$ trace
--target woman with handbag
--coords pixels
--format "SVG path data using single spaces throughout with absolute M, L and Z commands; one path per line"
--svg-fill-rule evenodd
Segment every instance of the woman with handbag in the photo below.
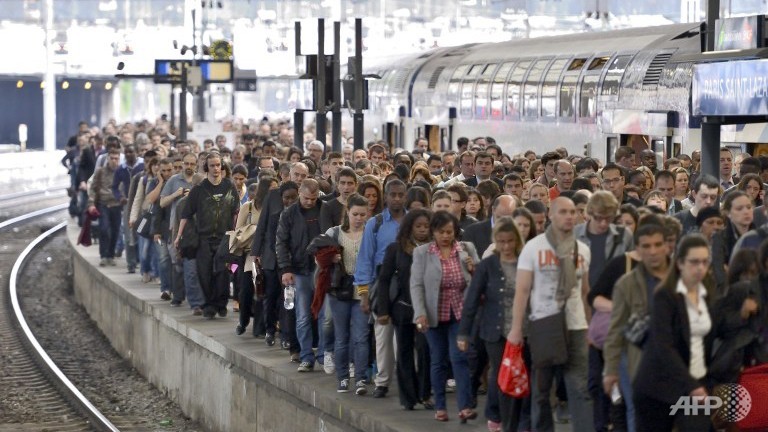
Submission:
M 707 383 L 709 359 L 711 344 L 710 332 L 712 325 L 708 301 L 713 301 L 714 293 L 708 292 L 703 283 L 711 262 L 710 248 L 705 238 L 699 234 L 690 234 L 682 238 L 677 248 L 674 260 L 667 277 L 657 289 L 653 296 L 650 330 L 634 383 L 634 399 L 638 432 L 655 432 L 672 431 L 674 426 L 680 431 L 705 431 L 711 428 L 710 417 L 701 410 L 695 413 L 681 409 L 674 408 L 683 397 L 690 397 L 689 402 L 696 403 L 695 399 L 703 399 L 709 395 Z
M 434 214 L 430 223 L 430 230 L 434 241 L 414 249 L 410 288 L 416 325 L 418 330 L 426 334 L 430 351 L 431 365 L 431 382 L 435 399 L 435 421 L 449 421 L 446 406 L 446 385 L 448 369 L 446 359 L 450 359 L 456 384 L 456 389 L 460 420 L 464 422 L 477 417 L 477 413 L 471 408 L 472 400 L 469 365 L 466 354 L 460 351 L 456 343 L 463 306 L 463 294 L 471 279 L 471 274 L 478 259 L 474 245 L 456 240 L 460 230 L 458 218 L 445 211 L 439 211 Z
M 150 195 L 155 195 L 155 201 L 159 197 L 159 193 L 162 189 L 164 182 L 162 178 L 159 174 L 160 168 L 160 163 L 158 158 L 150 158 L 146 166 L 144 176 L 139 180 L 136 193 L 131 210 L 129 220 L 129 225 L 132 229 L 136 229 L 138 221 L 143 218 L 147 217 L 151 218 L 154 201 L 149 199 Z M 138 235 L 138 246 L 140 262 L 140 268 L 143 283 L 149 283 L 154 281 L 156 276 L 159 274 L 157 254 L 150 237 L 146 237 L 142 235 Z M 164 300 L 170 300 L 171 296 L 169 291 L 162 291 L 160 297 Z M 157 188 L 157 194 L 151 193 Z
M 427 409 L 434 409 L 434 405 L 430 399 L 431 390 L 429 372 L 429 351 L 424 334 L 417 331 L 416 326 L 413 322 L 413 309 L 409 285 L 414 248 L 430 241 L 430 220 L 432 213 L 425 209 L 415 209 L 409 211 L 402 221 L 395 241 L 387 247 L 377 283 L 382 289 L 378 292 L 373 309 L 379 319 L 391 319 L 397 340 L 396 369 L 400 403 L 405 410 L 413 410 L 416 404 L 420 403 Z
M 516 399 L 498 391 L 497 378 L 507 341 L 506 336 L 511 328 L 512 318 L 512 306 L 514 302 L 517 260 L 524 243 L 512 217 L 503 217 L 496 221 L 493 228 L 494 252 L 479 263 L 465 296 L 457 344 L 460 351 L 465 352 L 469 347 L 472 330 L 476 322 L 476 317 L 482 303 L 483 311 L 479 319 L 479 337 L 484 341 L 489 357 L 490 370 L 488 386 L 498 392 L 499 404 L 497 413 L 487 405 L 485 414 L 488 420 L 488 430 L 492 432 L 499 431 L 518 431 L 518 422 L 525 399 Z M 530 370 L 530 361 L 526 366 Z
M 255 290 L 253 272 L 255 264 L 254 258 L 250 253 L 252 240 L 261 211 L 263 201 L 268 192 L 279 187 L 277 181 L 271 177 L 264 177 L 258 184 L 254 197 L 241 206 L 236 222 L 234 233 L 237 237 L 235 241 L 243 248 L 238 248 L 242 258 L 234 279 L 234 297 L 233 312 L 239 312 L 239 323 L 236 329 L 236 334 L 240 335 L 244 333 L 251 319 L 254 319 L 253 335 L 257 336 L 265 331 L 262 313 L 257 313 L 261 305 L 254 304 Z M 272 344 L 267 343 L 271 346 L 274 342 L 272 338 Z
M 350 378 L 349 369 L 350 359 L 354 364 L 355 394 L 362 396 L 367 393 L 366 380 L 369 357 L 369 328 L 368 323 L 369 315 L 362 310 L 359 296 L 353 284 L 355 268 L 365 225 L 368 218 L 368 201 L 358 194 L 352 194 L 347 201 L 347 208 L 342 225 L 330 228 L 324 235 L 332 238 L 341 247 L 341 253 L 334 257 L 333 261 L 340 264 L 340 276 L 332 277 L 331 286 L 325 301 L 329 303 L 333 321 L 334 337 L 334 365 L 338 380 L 337 391 L 341 393 L 350 391 Z

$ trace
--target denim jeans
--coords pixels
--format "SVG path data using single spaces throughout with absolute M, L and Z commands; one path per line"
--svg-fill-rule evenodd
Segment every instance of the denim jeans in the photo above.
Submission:
M 108 207 L 104 205 L 100 205 L 98 209 L 100 213 L 99 220 L 99 230 L 100 232 L 99 247 L 100 258 L 114 258 L 117 239 L 120 231 L 121 215 L 121 206 Z
M 180 256 L 177 255 L 178 253 L 172 242 L 168 244 L 168 251 L 170 259 L 171 275 L 171 281 L 172 301 L 180 304 L 186 299 L 183 260 Z
M 437 327 L 429 328 L 426 334 L 430 352 L 431 368 L 431 380 L 435 401 L 436 410 L 446 410 L 446 382 L 448 378 L 448 364 L 445 359 L 450 359 L 456 386 L 457 401 L 459 410 L 471 408 L 472 399 L 471 390 L 471 381 L 468 361 L 465 353 L 458 350 L 457 341 L 459 326 L 459 321 L 452 317 L 451 321 L 439 323 Z
M 171 259 L 167 244 L 162 239 L 159 243 L 153 240 L 152 243 L 155 249 L 155 253 L 157 257 L 158 265 L 158 274 L 161 283 L 160 288 L 161 292 L 172 292 L 172 287 L 171 276 L 172 268 Z
M 141 258 L 140 265 L 140 270 L 142 274 L 150 273 L 153 277 L 158 276 L 158 273 L 156 263 L 157 252 L 152 239 L 149 239 L 139 236 L 138 243 Z
M 554 426 L 550 401 L 550 393 L 558 369 L 563 372 L 568 400 L 568 407 L 571 417 L 571 423 L 574 431 L 583 431 L 594 430 L 593 421 L 593 403 L 588 390 L 588 360 L 586 334 L 588 330 L 568 330 L 568 361 L 565 365 L 545 368 L 532 368 L 532 419 L 534 428 L 538 432 L 554 432 Z
M 300 349 L 300 358 L 302 362 L 308 362 L 314 366 L 315 356 L 312 347 L 313 343 L 312 324 L 313 318 L 311 312 L 311 305 L 314 293 L 314 286 L 313 275 L 301 275 L 295 274 L 295 299 L 294 299 L 296 318 L 296 331 Z M 321 333 L 318 340 L 323 341 Z M 321 326 L 318 332 L 322 333 Z
M 191 259 L 183 258 L 183 272 L 185 291 L 187 301 L 192 309 L 199 307 L 202 308 L 205 302 L 205 301 L 199 281 L 197 269 L 197 264 L 195 259 Z
M 128 271 L 134 271 L 138 264 L 138 250 L 135 231 L 133 229 L 127 228 L 128 218 L 127 213 L 131 212 L 126 206 L 123 211 L 124 213 L 124 217 L 122 217 L 122 222 L 125 254 Z
M 369 330 L 368 321 L 369 315 L 362 311 L 359 300 L 341 301 L 330 295 L 326 295 L 326 303 L 330 308 L 335 336 L 334 347 L 334 362 L 338 380 L 349 379 L 349 364 L 351 359 L 355 366 L 355 380 L 366 379 L 369 356 Z
M 623 351 L 619 366 L 619 385 L 624 404 L 626 407 L 626 424 L 628 432 L 637 432 L 635 414 L 635 407 L 633 399 L 633 389 L 631 380 L 628 369 L 628 362 L 626 352 Z
M 322 339 L 320 339 L 318 357 L 326 352 L 333 353 L 335 348 L 335 337 L 333 315 L 331 307 L 328 300 L 331 295 L 326 295 L 323 307 L 322 320 L 317 322 L 319 328 L 322 322 L 322 329 L 318 335 L 322 335 Z

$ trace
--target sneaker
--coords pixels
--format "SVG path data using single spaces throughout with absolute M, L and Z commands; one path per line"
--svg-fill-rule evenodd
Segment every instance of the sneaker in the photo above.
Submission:
M 127 273 L 130 274 L 135 274 L 136 271 L 135 268 L 128 268 Z
M 227 316 L 228 311 L 226 307 L 222 308 L 219 308 L 218 311 L 218 315 L 223 318 Z
M 245 328 L 241 325 L 237 325 L 236 330 L 236 335 L 241 335 L 245 332 Z
M 297 369 L 298 372 L 311 372 L 314 370 L 314 366 L 312 363 L 304 361 L 305 362 L 301 362 Z
M 456 388 L 456 383 L 455 379 L 448 379 L 446 385 L 446 393 L 454 393 Z
M 333 352 L 327 352 L 327 350 L 324 354 L 323 359 L 323 369 L 326 374 L 333 374 L 335 371 L 334 359 L 334 355 Z
M 160 298 L 165 301 L 171 300 L 171 296 L 169 292 L 165 291 L 164 290 L 161 294 Z
M 383 398 L 387 395 L 388 391 L 388 387 L 378 386 L 376 386 L 373 393 L 373 397 L 376 398 Z
M 173 307 L 179 307 L 181 306 L 181 302 L 175 301 L 171 301 L 170 306 Z
M 203 315 L 203 310 L 199 307 L 195 307 L 193 310 L 192 314 L 195 316 L 199 316 Z
M 356 382 L 356 387 L 355 394 L 359 396 L 363 396 L 363 395 L 367 394 L 367 389 L 366 384 L 364 380 L 360 380 Z
M 149 273 L 145 273 L 143 274 L 142 275 L 142 283 L 147 283 L 150 281 L 151 277 Z
M 275 342 L 275 338 L 273 334 L 267 333 L 265 337 L 265 342 L 267 346 L 274 346 Z
M 116 266 L 116 262 L 115 262 L 114 258 L 108 258 L 107 260 L 107 264 L 110 266 Z
M 345 393 L 349 392 L 349 379 L 343 379 L 338 383 L 337 392 L 340 393 Z
M 557 423 L 564 424 L 569 423 L 570 419 L 570 413 L 568 409 L 568 403 L 562 401 L 557 403 L 556 410 L 555 408 L 554 418 Z
M 215 317 L 216 313 L 216 311 L 212 308 L 204 308 L 203 312 L 203 316 L 208 319 L 212 319 Z
M 281 349 L 285 350 L 289 350 L 290 348 L 290 342 L 289 342 L 285 340 L 281 340 Z
M 99 266 L 102 267 L 106 267 L 108 264 L 108 262 L 106 258 L 102 258 L 99 263 Z
M 300 354 L 298 353 L 291 353 L 290 356 L 291 360 L 289 360 L 293 363 L 300 363 Z

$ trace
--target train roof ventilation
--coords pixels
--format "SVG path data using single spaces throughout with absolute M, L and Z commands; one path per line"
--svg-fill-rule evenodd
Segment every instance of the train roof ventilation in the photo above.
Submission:
M 436 86 L 438 81 L 441 74 L 445 68 L 445 66 L 438 66 L 433 72 L 430 78 L 428 86 L 428 89 L 434 89 Z
M 697 29 L 692 29 L 694 30 L 689 30 L 676 36 L 676 37 L 672 38 L 672 40 L 677 40 L 690 38 L 699 36 L 702 33 Z
M 396 92 L 402 92 L 405 88 L 406 83 L 411 71 L 410 69 L 402 69 L 397 71 L 393 78 L 392 84 L 390 88 Z
M 643 81 L 643 86 L 658 86 L 661 76 L 663 70 L 665 66 L 671 57 L 673 53 L 662 53 L 655 56 L 651 62 L 645 74 Z

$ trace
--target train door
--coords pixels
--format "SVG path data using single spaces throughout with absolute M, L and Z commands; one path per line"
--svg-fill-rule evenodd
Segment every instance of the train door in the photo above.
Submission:
M 383 134 L 383 138 L 386 142 L 390 153 L 394 153 L 394 149 L 397 148 L 397 144 L 399 133 L 398 129 L 398 125 L 392 122 L 387 122 L 382 126 Z
M 445 151 L 446 145 L 448 139 L 449 131 L 445 128 L 438 125 L 424 125 L 424 136 L 428 141 L 428 153 L 432 154 Z

